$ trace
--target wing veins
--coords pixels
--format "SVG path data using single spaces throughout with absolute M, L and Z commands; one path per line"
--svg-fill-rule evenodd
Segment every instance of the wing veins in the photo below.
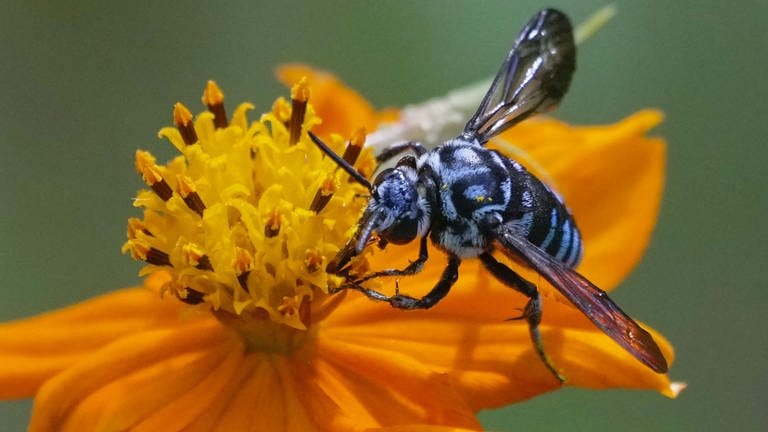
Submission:
M 483 143 L 532 114 L 541 112 L 558 103 L 568 88 L 575 65 L 575 44 L 571 25 L 566 15 L 554 9 L 546 9 L 541 11 L 530 20 L 518 36 L 513 47 L 507 55 L 477 111 L 465 126 L 463 136 L 475 139 Z
M 660 349 L 650 334 L 625 313 L 608 297 L 606 293 L 577 272 L 561 263 L 523 237 L 502 226 L 497 233 L 497 241 L 503 252 L 512 258 L 520 258 L 548 281 L 591 320 L 594 324 L 635 357 L 656 372 L 665 373 L 668 369 L 667 363 Z

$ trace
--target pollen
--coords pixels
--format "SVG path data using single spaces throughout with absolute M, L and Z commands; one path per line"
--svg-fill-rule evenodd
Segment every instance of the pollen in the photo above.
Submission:
M 176 192 L 180 195 L 189 209 L 202 216 L 205 209 L 205 206 L 196 190 L 196 186 L 193 180 L 187 176 L 177 176 L 177 188 Z
M 296 315 L 299 311 L 302 302 L 302 298 L 298 296 L 294 296 L 290 297 L 284 296 L 281 303 L 278 307 L 278 311 L 283 315 L 291 316 Z
M 323 258 L 321 254 L 315 249 L 309 249 L 306 251 L 304 263 L 306 267 L 308 272 L 313 273 L 317 272 L 322 266 L 323 262 Z
M 238 275 L 246 273 L 251 271 L 253 267 L 253 258 L 251 254 L 245 249 L 237 247 L 235 251 L 235 257 L 232 266 Z
M 174 105 L 173 114 L 174 122 L 180 133 L 184 141 L 187 145 L 193 144 L 198 141 L 197 135 L 192 122 L 192 113 L 188 108 L 179 102 Z
M 185 264 L 189 266 L 207 270 L 212 270 L 209 259 L 208 258 L 203 251 L 199 246 L 193 243 L 186 243 L 182 248 L 183 256 L 185 260 Z
M 310 93 L 306 78 L 302 77 L 291 89 L 291 99 L 299 102 L 306 103 L 309 99 Z
M 290 103 L 284 98 L 276 99 L 270 111 L 250 122 L 246 115 L 253 105 L 245 103 L 234 109 L 231 121 L 226 121 L 222 91 L 213 81 L 207 84 L 202 98 L 207 110 L 194 117 L 181 103 L 173 106 L 173 127 L 163 128 L 158 135 L 168 140 L 180 154 L 161 165 L 150 152 L 136 152 L 136 169 L 149 188 L 140 192 L 134 202 L 143 212 L 143 218 L 129 218 L 124 252 L 147 265 L 140 272 L 145 275 L 158 271 L 168 272 L 171 277 L 162 292 L 197 308 L 207 307 L 221 320 L 239 328 L 263 328 L 244 322 L 264 320 L 305 331 L 310 321 L 309 306 L 316 295 L 323 295 L 340 283 L 339 277 L 325 273 L 325 265 L 349 239 L 365 204 L 358 196 L 368 191 L 357 183 L 346 181 L 347 175 L 317 149 L 306 133 L 321 122 L 311 104 L 309 86 L 304 79 L 292 88 Z M 370 149 L 363 147 L 365 135 L 361 130 L 346 141 L 337 135 L 323 137 L 336 153 L 348 155 L 348 161 L 360 171 L 375 169 L 375 160 Z M 361 272 L 367 265 L 364 256 L 352 263 Z M 321 197 L 322 205 L 314 203 L 317 196 Z
M 268 213 L 266 223 L 264 229 L 264 235 L 269 238 L 274 237 L 278 235 L 280 231 L 281 221 L 281 217 L 279 212 L 275 209 L 274 209 Z
M 207 106 L 208 110 L 214 115 L 214 125 L 216 129 L 228 127 L 228 122 L 223 103 L 224 95 L 218 85 L 213 81 L 209 80 L 204 90 L 202 98 L 203 103 Z

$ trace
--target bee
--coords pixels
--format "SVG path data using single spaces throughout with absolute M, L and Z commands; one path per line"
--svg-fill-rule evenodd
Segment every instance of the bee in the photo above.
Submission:
M 532 115 L 550 110 L 560 101 L 568 89 L 575 67 L 575 45 L 572 27 L 567 16 L 558 10 L 545 9 L 534 15 L 521 31 L 474 115 L 470 118 L 461 134 L 429 151 L 416 141 L 397 144 L 383 151 L 376 159 L 381 163 L 397 161 L 394 166 L 380 171 L 371 183 L 309 131 L 311 140 L 356 181 L 370 190 L 370 197 L 354 236 L 327 265 L 327 272 L 346 276 L 349 282 L 340 289 L 355 288 L 371 298 L 401 309 L 429 309 L 445 297 L 458 278 L 460 264 L 463 259 L 478 258 L 488 272 L 500 282 L 529 298 L 520 318 L 527 322 L 534 348 L 545 365 L 561 383 L 566 379 L 555 367 L 546 352 L 538 326 L 542 317 L 542 303 L 538 288 L 491 254 L 495 250 L 533 269 L 550 283 L 599 328 L 627 351 L 655 372 L 664 373 L 668 370 L 667 362 L 651 335 L 626 314 L 600 289 L 574 269 L 582 257 L 582 239 L 574 219 L 560 196 L 515 161 L 484 147 L 490 139 Z M 447 255 L 448 263 L 434 287 L 420 299 L 397 292 L 392 296 L 361 286 L 364 281 L 385 276 L 407 276 L 419 273 L 428 259 L 428 237 L 435 247 Z M 348 263 L 377 237 L 381 246 L 419 241 L 419 257 L 402 269 L 390 269 L 371 273 L 357 280 L 350 280 Z

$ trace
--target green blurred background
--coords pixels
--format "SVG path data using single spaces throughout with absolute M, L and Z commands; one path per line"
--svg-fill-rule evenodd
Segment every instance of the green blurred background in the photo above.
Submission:
M 275 96 L 286 93 L 273 78 L 274 66 L 291 61 L 304 61 L 334 71 L 379 107 L 418 102 L 493 74 L 526 19 L 546 4 L 537 1 L 413 2 L 161 2 L 140 6 L 125 2 L 32 2 L 3 3 L 0 18 L 0 147 L 0 241 L 0 320 L 19 318 L 137 282 L 138 265 L 120 253 L 126 217 L 136 214 L 130 200 L 141 185 L 132 165 L 136 147 L 148 148 L 165 160 L 172 147 L 154 137 L 159 127 L 170 124 L 172 103 L 180 100 L 197 111 L 204 81 L 214 77 L 224 89 L 230 106 L 247 99 L 266 110 Z M 768 424 L 765 369 L 768 352 L 765 270 L 768 202 L 764 185 L 768 129 L 766 118 L 767 7 L 766 1 L 706 1 L 618 1 L 619 15 L 580 49 L 578 70 L 570 93 L 556 115 L 574 123 L 613 122 L 642 107 L 660 107 L 668 116 L 657 132 L 669 140 L 668 182 L 660 219 L 651 246 L 639 268 L 614 295 L 618 302 L 669 337 L 678 351 L 671 378 L 689 382 L 689 388 L 675 401 L 651 392 L 564 390 L 480 416 L 490 430 L 614 430 L 638 431 L 763 430 Z M 0 403 L 0 430 L 23 430 L 31 405 L 29 401 Z M 578 22 L 606 3 L 601 1 L 551 2 Z

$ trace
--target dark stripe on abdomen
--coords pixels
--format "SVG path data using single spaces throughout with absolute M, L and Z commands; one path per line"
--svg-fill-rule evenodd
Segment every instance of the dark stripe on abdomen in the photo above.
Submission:
M 582 255 L 582 243 L 580 233 L 571 214 L 557 196 L 540 181 L 526 172 L 528 179 L 524 183 L 533 196 L 534 215 L 531 227 L 526 238 L 532 243 L 538 246 L 554 258 L 568 266 L 572 267 L 578 264 Z

